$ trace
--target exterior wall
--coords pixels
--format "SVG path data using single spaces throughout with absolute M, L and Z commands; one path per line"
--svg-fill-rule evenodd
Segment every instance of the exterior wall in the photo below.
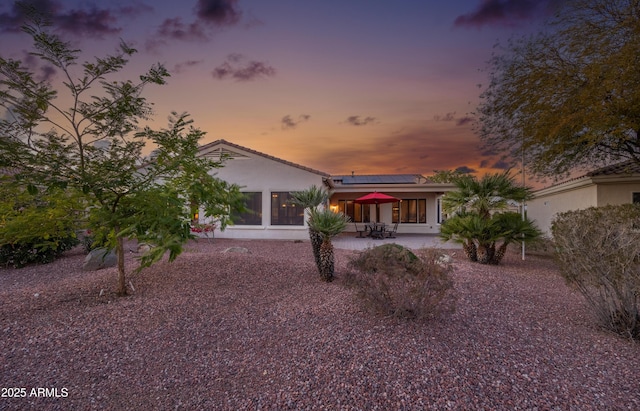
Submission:
M 636 192 L 640 192 L 640 182 L 629 182 L 627 183 L 612 183 L 600 184 L 598 185 L 597 204 L 599 206 L 612 205 L 627 204 L 632 202 L 632 193 Z
M 565 211 L 585 209 L 589 207 L 626 204 L 633 203 L 633 192 L 640 193 L 640 176 L 636 174 L 610 174 L 590 177 L 586 176 L 552 187 L 540 190 L 535 193 L 535 199 L 529 202 L 527 208 L 528 216 L 535 221 L 539 228 L 550 236 L 551 223 L 557 214 Z
M 303 226 L 271 225 L 271 192 L 287 192 L 304 190 L 313 185 L 321 187 L 325 178 L 322 174 L 316 173 L 249 152 L 244 152 L 233 146 L 229 146 L 229 150 L 246 155 L 246 158 L 227 159 L 223 168 L 213 170 L 212 174 L 219 178 L 228 182 L 238 184 L 243 192 L 262 192 L 262 225 L 230 225 L 223 231 L 217 228 L 214 233 L 214 237 L 221 238 L 248 239 L 298 239 L 303 240 L 309 238 L 305 216 Z M 205 222 L 202 217 L 200 222 Z
M 546 235 L 551 236 L 551 224 L 556 215 L 559 213 L 572 210 L 583 209 L 597 205 L 598 193 L 597 185 L 592 184 L 587 184 L 568 187 L 564 190 L 554 191 L 542 190 L 537 193 L 534 199 L 527 203 L 527 216 L 535 222 L 539 229 L 543 231 Z

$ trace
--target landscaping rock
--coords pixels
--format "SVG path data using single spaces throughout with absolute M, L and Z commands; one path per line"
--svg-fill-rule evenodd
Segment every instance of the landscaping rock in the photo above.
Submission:
M 117 258 L 114 251 L 109 252 L 106 248 L 98 248 L 91 251 L 86 257 L 83 263 L 82 267 L 84 271 L 95 271 L 104 268 L 116 266 L 117 262 Z
M 241 247 L 230 247 L 224 250 L 223 249 L 223 253 L 227 253 L 231 252 L 238 253 L 249 253 L 249 251 L 247 248 Z

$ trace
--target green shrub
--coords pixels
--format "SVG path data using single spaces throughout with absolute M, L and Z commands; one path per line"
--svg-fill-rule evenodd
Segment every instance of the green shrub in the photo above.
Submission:
M 562 274 L 569 284 L 575 287 L 585 298 L 603 327 L 616 333 L 635 339 L 640 339 L 640 226 L 640 205 L 626 204 L 627 205 L 610 206 L 560 213 L 552 224 L 552 230 L 556 255 Z
M 26 187 L 9 178 L 2 178 L 0 182 L 0 264 L 19 268 L 31 263 L 49 263 L 66 251 L 79 243 L 76 234 L 77 222 L 82 214 L 83 204 L 71 192 L 58 188 L 43 190 L 33 187 Z
M 349 269 L 346 276 L 346 282 L 355 288 L 360 299 L 370 311 L 401 318 L 416 319 L 430 318 L 454 309 L 454 300 L 450 292 L 454 285 L 450 277 L 451 265 L 445 262 L 441 253 L 435 250 L 425 250 L 418 256 L 410 250 L 397 244 L 386 244 L 361 252 L 349 262 Z
M 80 242 L 75 236 L 69 236 L 64 238 L 34 239 L 34 242 L 30 242 L 11 244 L 5 244 L 0 247 L 0 265 L 9 266 L 16 268 L 20 268 L 32 263 L 44 264 L 52 262 L 64 252 L 72 248 Z

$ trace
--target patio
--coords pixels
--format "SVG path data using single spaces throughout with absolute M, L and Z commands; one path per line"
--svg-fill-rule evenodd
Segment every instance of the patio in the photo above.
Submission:
M 457 249 L 462 249 L 461 245 L 450 242 L 443 242 L 437 234 L 396 234 L 395 238 L 374 239 L 369 237 L 360 238 L 352 232 L 346 232 L 331 240 L 335 248 L 355 250 L 362 250 L 375 247 L 384 244 L 395 243 L 411 249 L 430 248 Z

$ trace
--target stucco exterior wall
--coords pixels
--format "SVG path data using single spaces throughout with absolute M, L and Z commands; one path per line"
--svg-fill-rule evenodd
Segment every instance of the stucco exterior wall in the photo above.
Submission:
M 636 182 L 631 182 L 627 183 L 614 183 L 598 184 L 598 193 L 597 197 L 598 206 L 612 205 L 627 204 L 632 202 L 634 192 L 640 192 L 640 183 Z
M 551 236 L 551 224 L 553 220 L 558 213 L 564 212 L 572 210 L 583 209 L 593 206 L 597 206 L 598 200 L 598 189 L 596 185 L 592 184 L 572 186 L 560 191 L 543 190 L 532 200 L 527 203 L 527 215 L 546 235 Z
M 229 150 L 245 155 L 247 157 L 227 159 L 223 168 L 212 170 L 211 174 L 230 183 L 238 184 L 243 192 L 262 192 L 262 225 L 235 225 L 229 226 L 223 231 L 217 228 L 213 235 L 218 238 L 255 239 L 284 239 L 301 240 L 308 239 L 308 229 L 305 217 L 303 226 L 271 225 L 271 192 L 287 192 L 304 190 L 313 185 L 322 187 L 325 176 L 278 161 L 249 152 L 244 152 L 235 147 L 231 146 Z

